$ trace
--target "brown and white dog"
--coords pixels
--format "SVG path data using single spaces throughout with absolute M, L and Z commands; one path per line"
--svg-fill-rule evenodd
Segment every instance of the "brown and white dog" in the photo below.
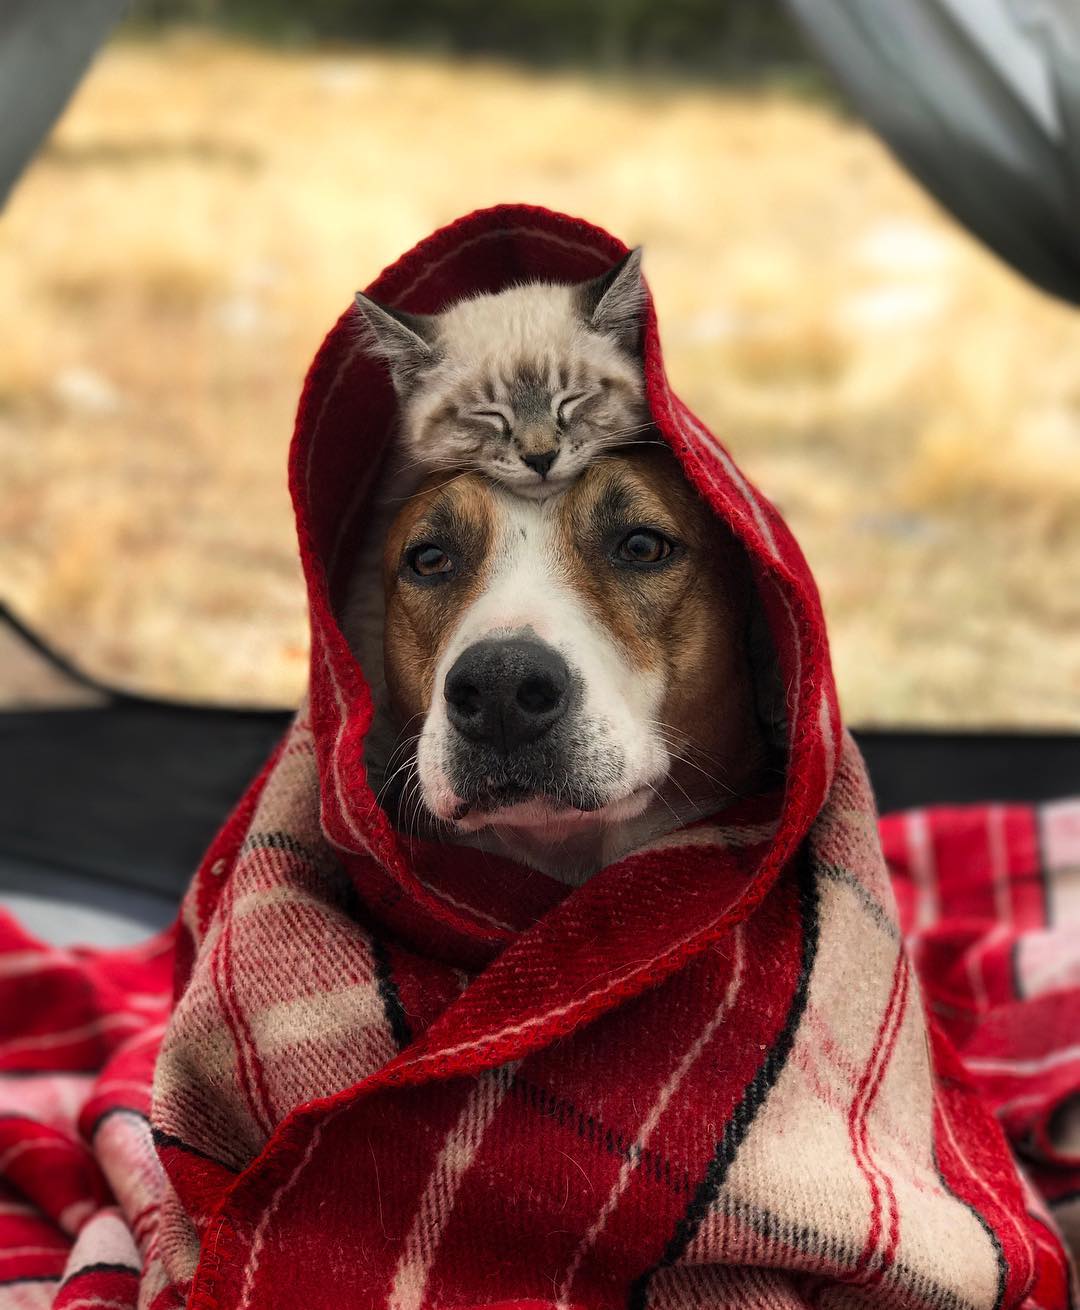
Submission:
M 599 459 L 567 490 L 544 501 L 525 500 L 474 473 L 432 476 L 401 507 L 384 540 L 384 681 L 398 732 L 397 758 L 388 761 L 383 798 L 404 827 L 435 823 L 457 841 L 499 851 L 569 882 L 578 881 L 661 832 L 717 809 L 760 786 L 767 754 L 755 711 L 747 638 L 752 589 L 743 552 L 690 488 L 671 453 L 651 444 Z

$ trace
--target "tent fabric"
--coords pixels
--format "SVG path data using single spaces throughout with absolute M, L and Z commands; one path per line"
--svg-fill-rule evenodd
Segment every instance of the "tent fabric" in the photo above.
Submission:
M 0 207 L 62 110 L 95 54 L 127 7 L 126 0 L 82 0 L 75 6 L 64 0 L 6 0 L 0 12 L 0 156 Z
M 365 551 L 396 402 L 383 366 L 369 357 L 345 314 L 313 362 L 301 400 L 289 466 L 312 623 L 310 692 L 289 730 L 204 857 L 173 931 L 138 951 L 106 956 L 42 949 L 7 920 L 0 950 L 0 1046 L 7 1110 L 0 1168 L 6 1189 L 0 1279 L 44 1305 L 249 1306 L 556 1307 L 860 1304 L 1065 1309 L 1071 1275 L 1059 1236 L 933 1010 L 927 1011 L 900 931 L 863 763 L 839 720 L 820 605 L 807 565 L 775 509 L 751 487 L 722 446 L 669 390 L 652 306 L 642 339 L 650 410 L 688 478 L 747 552 L 788 695 L 784 787 L 668 836 L 572 888 L 488 855 L 399 835 L 368 787 L 365 752 L 375 695 L 336 621 L 347 568 Z M 472 215 L 426 239 L 373 284 L 372 295 L 418 313 L 531 276 L 576 281 L 608 267 L 626 248 L 596 227 L 539 209 L 501 207 Z M 989 1041 L 980 1054 L 1007 1062 L 1015 1052 Z M 952 874 L 941 860 L 939 904 Z M 926 878 L 922 846 L 912 876 Z
M 1080 302 L 1080 236 L 1075 219 L 1080 199 L 1080 10 L 1069 0 L 836 0 L 786 0 L 817 52 L 861 113 L 917 179 L 969 229 L 1036 285 L 1073 303 Z

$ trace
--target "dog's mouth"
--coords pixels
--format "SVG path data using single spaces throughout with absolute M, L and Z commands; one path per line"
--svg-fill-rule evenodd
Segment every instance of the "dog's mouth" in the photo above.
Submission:
M 460 831 L 475 831 L 488 826 L 526 829 L 610 822 L 641 813 L 649 793 L 642 776 L 627 776 L 623 750 L 609 742 L 604 735 L 591 733 L 585 725 L 560 723 L 526 746 L 508 752 L 483 746 L 458 735 L 447 759 L 446 792 L 434 799 L 437 817 L 450 820 Z
M 617 689 L 604 684 L 602 674 L 590 679 L 555 647 L 528 629 L 516 629 L 470 642 L 452 659 L 441 681 L 442 695 L 432 702 L 417 748 L 417 776 L 426 810 L 437 821 L 466 834 L 486 829 L 515 830 L 536 844 L 562 845 L 572 835 L 638 818 L 666 779 L 671 759 L 652 730 L 636 720 Z
M 557 813 L 592 814 L 604 807 L 605 800 L 594 787 L 571 786 L 566 780 L 548 787 L 513 778 L 494 779 L 489 777 L 462 791 L 460 801 L 452 816 L 454 823 L 471 827 L 486 822 L 509 820 L 514 816 L 525 822 L 530 815 L 547 816 Z
M 619 798 L 602 798 L 595 791 L 587 790 L 575 795 L 564 790 L 552 794 L 511 785 L 478 794 L 474 800 L 461 800 L 449 818 L 461 832 L 474 832 L 491 826 L 555 834 L 559 831 L 620 822 L 636 817 L 646 808 L 651 793 L 649 787 L 641 787 Z

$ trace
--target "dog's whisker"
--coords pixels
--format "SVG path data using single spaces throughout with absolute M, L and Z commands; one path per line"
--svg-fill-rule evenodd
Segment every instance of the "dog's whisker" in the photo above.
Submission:
M 646 786 L 651 793 L 668 809 L 676 823 L 676 826 L 681 826 L 683 819 L 667 799 L 655 785 L 647 782 Z
M 392 750 L 388 758 L 386 767 L 390 767 L 395 757 L 403 749 L 407 749 L 418 740 L 422 734 L 422 730 L 410 736 L 403 741 L 403 737 L 409 726 L 419 718 L 425 717 L 422 711 L 412 715 L 402 727 L 394 741 Z
M 413 734 L 403 741 L 401 739 L 405 729 L 421 715 L 415 713 L 403 727 L 382 769 L 383 777 L 380 785 L 374 794 L 374 803 L 370 812 L 379 807 L 394 781 L 410 763 L 415 763 L 415 756 L 407 756 L 419 741 L 423 731 Z M 395 761 L 404 752 L 407 758 L 395 768 Z
M 683 797 L 690 808 L 691 814 L 696 807 L 694 801 L 684 787 L 673 776 L 669 774 L 667 781 L 678 790 Z
M 388 791 L 396 778 L 400 776 L 406 770 L 416 767 L 416 760 L 411 758 L 406 760 L 401 764 L 385 779 L 376 796 L 376 804 L 380 803 L 382 798 Z
M 724 762 L 687 738 L 686 735 L 671 725 L 658 720 L 653 720 L 651 724 L 664 741 L 665 746 L 673 746 L 691 751 L 695 756 L 712 764 L 723 770 L 727 767 Z
M 704 779 L 730 797 L 736 797 L 734 790 L 722 780 L 703 768 L 687 755 L 681 752 L 674 743 L 666 739 L 662 733 L 658 733 L 662 743 L 673 760 L 694 770 L 701 775 Z M 670 781 L 686 793 L 679 783 L 669 774 Z
M 411 836 L 412 840 L 420 840 L 421 836 L 420 828 L 426 808 L 417 768 L 417 770 L 410 778 L 410 785 L 412 801 L 411 815 L 408 821 L 407 829 Z

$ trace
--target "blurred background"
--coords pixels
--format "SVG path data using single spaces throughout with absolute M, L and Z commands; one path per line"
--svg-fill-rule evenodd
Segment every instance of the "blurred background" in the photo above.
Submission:
M 290 704 L 306 680 L 306 613 L 285 486 L 285 454 L 303 374 L 324 334 L 357 289 L 433 228 L 477 206 L 521 200 L 570 211 L 643 245 L 674 385 L 789 518 L 823 589 L 845 715 L 860 724 L 1080 726 L 1080 318 L 1006 269 L 936 207 L 834 95 L 781 10 L 740 0 L 483 2 L 308 0 L 302 11 L 282 0 L 159 0 L 138 6 L 104 49 L 0 218 L 0 596 L 88 672 L 145 692 L 226 702 Z

